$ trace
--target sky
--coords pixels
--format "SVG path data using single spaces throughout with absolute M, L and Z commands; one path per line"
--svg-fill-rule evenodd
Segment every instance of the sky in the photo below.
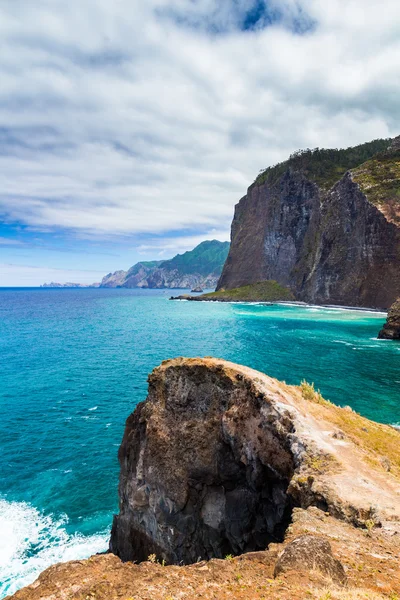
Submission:
M 300 147 L 345 147 L 380 137 L 391 137 L 400 134 L 400 6 L 397 0 L 231 0 L 145 0 L 2 0 L 0 12 L 0 286 L 36 286 L 47 281 L 92 283 L 111 271 L 128 268 L 139 260 L 169 258 L 207 239 L 228 240 L 234 207 L 260 170 L 285 158 Z

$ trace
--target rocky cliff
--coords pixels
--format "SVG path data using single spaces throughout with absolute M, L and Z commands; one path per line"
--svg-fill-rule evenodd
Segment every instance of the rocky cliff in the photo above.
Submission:
M 379 333 L 378 338 L 383 339 L 400 340 L 400 298 L 398 298 L 391 307 L 388 313 L 387 320 L 383 328 Z
M 166 261 L 146 261 L 137 263 L 127 271 L 118 271 L 110 273 L 103 278 L 100 287 L 150 288 L 155 289 L 165 288 L 176 289 L 192 289 L 196 287 L 210 289 L 216 286 L 229 250 L 229 243 L 214 240 L 202 242 L 192 250 Z
M 400 295 L 400 155 L 398 148 L 400 137 L 392 141 L 389 149 L 382 150 L 389 142 L 381 140 L 346 150 L 313 150 L 295 154 L 289 160 L 263 172 L 236 206 L 231 233 L 231 247 L 217 289 L 230 289 L 264 280 L 277 280 L 280 284 L 290 287 L 297 299 L 308 302 L 386 308 Z
M 180 359 L 163 362 L 149 377 L 149 397 L 129 416 L 120 450 L 120 509 L 112 527 L 110 554 L 50 567 L 36 582 L 14 595 L 15 600 L 106 600 L 113 599 L 162 600 L 180 598 L 279 600 L 330 598 L 340 600 L 395 598 L 400 591 L 400 484 L 399 431 L 367 420 L 348 409 L 341 409 L 325 401 L 311 385 L 290 386 L 245 367 L 214 359 Z
M 317 422 L 301 394 L 260 373 L 227 362 L 210 359 L 178 359 L 164 363 L 149 376 L 149 396 L 129 417 L 119 454 L 121 469 L 119 493 L 120 513 L 114 520 L 110 549 L 124 560 L 144 560 L 153 553 L 170 563 L 192 563 L 198 560 L 264 549 L 271 541 L 282 541 L 294 506 L 316 506 L 339 518 L 358 525 L 370 519 L 380 523 L 400 518 L 400 489 L 397 484 L 371 474 L 370 465 L 363 467 L 360 452 L 348 438 L 334 437 L 335 431 L 322 420 Z M 311 400 L 321 399 L 311 388 L 307 390 Z M 390 432 L 391 436 L 400 441 L 399 434 Z

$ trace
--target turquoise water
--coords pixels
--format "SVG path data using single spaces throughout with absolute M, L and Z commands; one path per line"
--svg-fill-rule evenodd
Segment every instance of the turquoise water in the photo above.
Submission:
M 339 404 L 348 405 L 369 418 L 388 423 L 400 422 L 400 344 L 376 340 L 376 335 L 384 320 L 383 314 L 309 307 L 177 302 L 167 301 L 171 292 L 138 290 L 87 290 L 0 290 L 0 598 L 36 578 L 38 573 L 52 563 L 86 556 L 106 548 L 112 516 L 117 509 L 117 450 L 122 437 L 125 419 L 139 401 L 146 397 L 146 375 L 164 359 L 180 355 L 191 356 L 213 355 L 245 364 L 291 383 L 298 383 L 304 378 L 315 383 L 326 397 Z

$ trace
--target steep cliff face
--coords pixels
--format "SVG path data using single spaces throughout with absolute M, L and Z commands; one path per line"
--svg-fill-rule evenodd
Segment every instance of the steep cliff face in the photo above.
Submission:
M 347 428 L 351 423 L 356 438 L 358 429 L 372 432 L 369 422 L 326 403 L 309 387 L 302 393 L 296 388 L 288 386 L 250 369 L 216 359 L 177 359 L 163 363 L 149 376 L 149 396 L 128 419 L 119 455 L 121 470 L 119 491 L 120 511 L 113 523 L 110 550 L 124 560 L 142 561 L 153 554 L 169 563 L 192 563 L 198 560 L 263 549 L 270 543 L 282 540 L 294 506 L 315 506 L 343 520 L 359 525 L 370 519 L 381 524 L 386 520 L 398 520 L 400 513 L 400 489 L 396 480 L 391 481 L 375 471 L 382 469 L 377 457 L 366 463 L 361 439 L 357 445 L 329 421 L 329 417 Z M 397 446 L 399 434 L 388 427 L 382 427 L 386 435 L 385 448 L 389 453 L 392 441 Z M 400 465 L 392 464 L 392 474 L 396 473 Z
M 231 232 L 231 247 L 217 289 L 229 289 L 271 278 L 291 288 L 297 299 L 309 302 L 387 308 L 400 293 L 400 221 L 397 217 L 400 204 L 400 155 L 394 140 L 389 150 L 367 161 L 361 167 L 348 170 L 332 187 L 331 182 L 343 167 L 327 169 L 325 178 L 312 171 L 313 161 L 319 165 L 312 153 L 303 158 L 298 156 L 274 169 L 256 181 L 236 207 Z M 336 160 L 335 150 L 331 159 Z

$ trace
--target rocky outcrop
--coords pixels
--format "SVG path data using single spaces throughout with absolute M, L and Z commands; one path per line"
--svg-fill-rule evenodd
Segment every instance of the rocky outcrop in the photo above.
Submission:
M 398 190 L 400 186 L 400 172 L 395 140 L 389 151 L 376 159 L 366 163 L 364 168 L 349 170 L 331 187 L 331 178 L 326 185 L 296 158 L 280 165 L 276 172 L 272 168 L 269 176 L 256 181 L 236 206 L 231 233 L 231 248 L 216 290 L 230 289 L 264 280 L 272 279 L 292 290 L 298 300 L 314 303 L 386 308 L 400 295 L 400 222 L 397 218 L 398 210 Z M 312 164 L 319 164 L 312 153 L 307 159 Z M 390 171 L 390 180 L 385 179 Z
M 330 543 L 324 538 L 313 535 L 303 535 L 295 539 L 285 547 L 275 566 L 274 572 L 274 576 L 277 577 L 282 573 L 290 571 L 318 571 L 340 585 L 346 584 L 347 578 L 342 563 L 333 556 Z
M 250 369 L 215 359 L 177 359 L 163 363 L 149 378 L 149 395 L 128 419 L 119 455 L 121 470 L 119 491 L 120 511 L 113 523 L 110 550 L 124 560 L 142 561 L 152 554 L 169 563 L 191 563 L 198 560 L 264 549 L 269 543 L 282 540 L 294 506 L 315 506 L 359 526 L 370 519 L 376 523 L 400 517 L 400 488 L 382 482 L 368 464 L 363 467 L 360 449 L 349 440 L 343 442 L 323 417 L 317 422 L 312 415 L 311 403 L 297 390 Z M 388 435 L 400 435 L 387 427 Z M 316 406 L 322 407 L 316 394 Z M 324 410 L 331 410 L 327 402 Z M 362 418 L 360 427 L 366 424 Z
M 383 339 L 400 340 L 400 299 L 399 297 L 389 310 L 387 320 L 382 329 L 379 333 L 378 338 Z

